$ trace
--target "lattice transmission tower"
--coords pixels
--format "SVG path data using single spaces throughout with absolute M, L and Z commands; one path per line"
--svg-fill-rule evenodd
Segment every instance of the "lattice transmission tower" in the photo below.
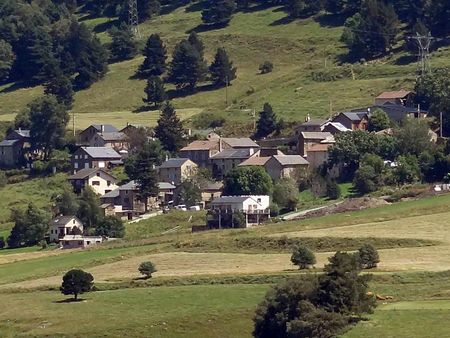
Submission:
M 422 77 L 431 71 L 430 62 L 430 51 L 429 53 L 431 43 L 434 38 L 433 38 L 429 32 L 428 35 L 420 35 L 418 32 L 415 37 L 411 37 L 411 39 L 415 40 L 418 46 L 419 52 L 418 69 Z
M 139 22 L 138 11 L 138 5 L 137 7 L 138 0 L 128 0 L 129 20 L 129 26 L 132 31 L 132 32 L 136 37 L 140 37 L 140 34 L 138 26 Z

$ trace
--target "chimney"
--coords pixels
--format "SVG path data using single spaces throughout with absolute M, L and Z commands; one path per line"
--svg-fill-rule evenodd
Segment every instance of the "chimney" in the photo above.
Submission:
M 222 140 L 219 136 L 219 152 L 222 152 L 223 148 L 222 144 Z
M 168 161 L 169 157 L 168 158 L 168 154 L 166 154 L 165 159 L 165 161 Z
M 103 124 L 99 127 L 101 127 L 101 133 L 103 134 L 105 129 Z
M 310 115 L 309 113 L 308 113 L 305 119 L 305 122 L 309 122 L 311 120 Z

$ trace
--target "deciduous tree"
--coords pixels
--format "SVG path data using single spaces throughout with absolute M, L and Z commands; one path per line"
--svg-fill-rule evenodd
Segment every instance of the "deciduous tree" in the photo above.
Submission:
M 62 286 L 61 284 L 60 291 L 65 295 L 74 295 L 74 301 L 78 300 L 78 295 L 87 292 L 91 291 L 93 284 L 94 279 L 91 274 L 79 269 L 74 269 L 67 272 L 63 277 Z
M 224 187 L 223 191 L 224 195 L 271 195 L 273 188 L 272 180 L 268 173 L 262 167 L 236 167 L 225 176 L 224 183 Z

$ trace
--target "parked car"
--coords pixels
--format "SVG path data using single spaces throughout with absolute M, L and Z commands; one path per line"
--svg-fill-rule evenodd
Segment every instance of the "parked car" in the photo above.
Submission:
M 199 211 L 201 210 L 200 206 L 196 205 L 194 206 L 192 206 L 188 209 L 191 211 Z
M 174 207 L 174 208 L 178 210 L 187 211 L 187 209 L 186 205 L 178 205 Z

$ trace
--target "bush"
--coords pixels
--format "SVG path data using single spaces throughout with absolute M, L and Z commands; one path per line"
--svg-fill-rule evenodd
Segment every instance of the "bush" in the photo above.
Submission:
M 0 239 L 0 249 L 3 249 L 6 245 L 6 244 L 5 240 L 3 236 L 1 236 Z
M 316 259 L 314 253 L 310 250 L 307 248 L 303 246 L 299 246 L 295 248 L 294 249 L 291 258 L 291 262 L 299 267 L 299 269 L 304 269 L 308 268 L 316 263 Z
M 342 193 L 340 187 L 335 180 L 328 180 L 326 186 L 327 193 L 327 197 L 332 200 L 335 200 L 340 198 Z
M 378 253 L 376 249 L 370 244 L 364 244 L 358 251 L 358 258 L 360 263 L 363 268 L 368 269 L 374 268 L 377 267 L 377 263 L 380 261 Z
M 265 74 L 269 73 L 273 71 L 273 66 L 272 62 L 268 61 L 263 62 L 265 63 L 260 64 L 259 69 L 259 70 L 261 74 Z
M 145 276 L 146 279 L 151 278 L 153 273 L 157 271 L 155 266 L 152 262 L 148 261 L 141 263 L 138 269 L 141 274 Z
M 245 228 L 246 226 L 246 219 L 245 215 L 241 212 L 237 212 L 233 213 L 232 221 L 234 229 L 235 228 Z
M 270 216 L 272 217 L 276 217 L 278 216 L 280 212 L 280 208 L 279 208 L 278 204 L 274 203 L 271 203 L 269 207 L 270 209 Z
M 124 237 L 125 233 L 125 228 L 122 220 L 114 216 L 106 216 L 99 222 L 95 229 L 95 234 L 98 236 L 104 236 L 109 237 L 120 238 Z
M 74 269 L 67 272 L 63 277 L 63 281 L 59 291 L 65 295 L 74 295 L 74 300 L 78 300 L 78 294 L 82 294 L 82 293 L 91 291 L 93 284 L 94 279 L 92 275 L 82 270 Z
M 284 209 L 291 211 L 296 209 L 298 203 L 298 199 L 299 191 L 295 181 L 291 179 L 283 179 L 279 181 L 274 185 L 273 194 L 273 201 L 279 206 Z

